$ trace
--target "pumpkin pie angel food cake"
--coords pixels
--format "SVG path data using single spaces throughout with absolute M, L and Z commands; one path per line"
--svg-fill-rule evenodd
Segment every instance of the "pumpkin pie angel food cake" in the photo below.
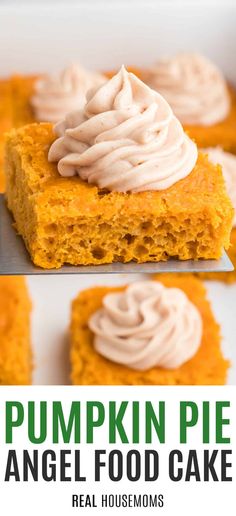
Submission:
M 234 88 L 226 82 L 221 72 L 210 60 L 198 54 L 184 53 L 172 57 L 161 59 L 153 66 L 143 71 L 141 75 L 144 81 L 153 88 L 163 95 L 172 108 L 175 114 L 189 134 L 196 142 L 199 147 L 214 147 L 219 145 L 225 150 L 236 154 L 236 92 Z
M 134 75 L 122 68 L 117 74 L 103 85 L 90 91 L 84 108 L 70 113 L 53 128 L 51 124 L 33 124 L 10 132 L 7 137 L 5 166 L 7 183 L 6 194 L 8 206 L 14 215 L 16 229 L 23 238 L 34 263 L 44 268 L 58 268 L 64 263 L 78 265 L 110 263 L 114 261 L 127 262 L 133 260 L 137 262 L 158 261 L 174 257 L 182 260 L 203 258 L 208 259 L 219 259 L 224 247 L 228 249 L 233 210 L 227 194 L 220 166 L 209 163 L 207 157 L 198 153 L 196 145 L 188 136 L 162 96 L 152 90 Z
M 4 181 L 3 168 L 1 165 L 1 161 L 3 154 L 2 149 L 3 133 L 13 127 L 17 128 L 29 123 L 45 121 L 55 123 L 62 119 L 69 110 L 82 108 L 85 103 L 87 90 L 92 87 L 97 86 L 105 82 L 106 78 L 101 74 L 87 70 L 78 64 L 72 64 L 64 69 L 59 73 L 54 75 L 32 76 L 15 75 L 5 80 L 0 81 L 0 191 L 4 191 Z
M 72 372 L 71 377 L 73 384 L 80 385 L 209 385 L 225 384 L 229 363 L 222 357 L 219 327 L 214 318 L 208 301 L 203 283 L 192 275 L 177 276 L 170 274 L 159 276 L 160 281 L 145 281 L 134 283 L 122 288 L 97 287 L 82 291 L 74 301 L 72 307 L 71 334 L 71 348 L 70 355 Z

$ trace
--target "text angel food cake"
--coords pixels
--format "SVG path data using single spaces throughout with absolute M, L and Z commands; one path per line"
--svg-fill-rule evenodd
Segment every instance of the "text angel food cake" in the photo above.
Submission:
M 221 168 L 210 163 L 206 156 L 197 153 L 196 146 L 183 130 L 182 126 L 163 97 L 148 87 L 134 75 L 122 68 L 112 79 L 90 92 L 84 108 L 70 113 L 54 128 L 49 124 L 33 124 L 10 132 L 7 139 L 6 152 L 7 204 L 13 214 L 17 230 L 24 240 L 34 263 L 44 268 L 58 268 L 64 263 L 79 265 L 110 263 L 114 261 L 128 262 L 132 260 L 137 262 L 158 261 L 174 257 L 181 260 L 205 258 L 212 259 L 220 257 L 224 247 L 228 249 L 233 210 L 227 195 Z
M 74 301 L 72 307 L 71 334 L 71 376 L 73 384 L 112 385 L 153 385 L 157 384 L 168 385 L 178 384 L 207 385 L 225 383 L 228 364 L 221 354 L 219 328 L 214 318 L 202 283 L 196 278 L 190 275 L 180 276 L 171 274 L 158 276 L 158 281 L 143 281 L 121 288 L 97 287 L 81 292 Z
M 200 147 L 208 147 L 220 145 L 227 151 L 236 153 L 236 93 L 233 87 L 227 83 L 219 69 L 207 58 L 198 54 L 190 53 L 183 53 L 172 57 L 160 59 L 155 65 L 145 70 L 141 74 L 142 78 L 149 85 L 163 95 L 172 108 L 175 114 L 185 128 Z

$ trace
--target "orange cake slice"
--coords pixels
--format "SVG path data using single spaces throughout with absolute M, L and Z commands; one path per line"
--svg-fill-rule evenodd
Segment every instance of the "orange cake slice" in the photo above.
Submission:
M 24 278 L 20 277 L 1 277 L 0 280 L 0 385 L 26 385 L 31 383 L 32 361 L 32 356 L 30 340 L 30 318 L 31 304 Z
M 184 127 L 190 136 L 190 137 L 194 139 L 200 148 L 209 147 L 221 146 L 224 150 L 231 153 L 236 154 L 236 92 L 234 86 L 228 85 L 230 100 L 231 98 L 231 104 L 230 111 L 226 118 L 222 121 L 218 123 L 211 126 L 205 127 L 198 125 L 193 126 L 185 125 Z
M 13 76 L 3 80 L 0 80 L 0 192 L 5 191 L 5 180 L 3 168 L 3 162 L 4 134 L 13 127 L 19 127 L 34 121 L 34 116 L 30 104 L 30 98 L 32 94 L 36 77 L 32 76 L 24 76 L 21 75 L 17 76 Z
M 22 235 L 34 263 L 45 268 L 57 268 L 64 264 L 80 265 L 135 261 L 139 263 L 166 260 L 172 257 L 182 260 L 204 258 L 217 259 L 228 246 L 233 213 L 233 209 L 225 189 L 221 168 L 210 164 L 205 156 L 199 155 L 195 144 L 187 135 L 164 98 L 123 67 L 114 77 L 92 89 L 81 109 L 68 113 L 65 118 L 52 129 L 50 124 L 29 125 L 10 133 L 7 140 L 6 154 L 7 202 L 13 214 L 18 232 Z
M 12 127 L 17 128 L 30 123 L 35 122 L 35 118 L 31 104 L 30 100 L 33 94 L 35 84 L 39 77 L 32 75 L 15 75 L 11 77 L 12 92 L 13 114 Z
M 44 268 L 57 268 L 65 263 L 79 265 L 110 263 L 114 261 L 127 262 L 133 260 L 139 263 L 164 260 L 173 257 L 183 260 L 192 259 L 218 259 L 221 255 L 224 247 L 228 248 L 233 211 L 230 201 L 227 196 L 220 166 L 211 165 L 206 157 L 200 154 L 192 173 L 166 190 L 134 193 L 109 192 L 75 177 L 60 177 L 56 164 L 48 162 L 48 151 L 55 138 L 51 124 L 33 124 L 10 132 L 7 138 L 6 149 L 5 168 L 7 184 L 6 191 L 7 203 L 14 217 L 17 231 L 23 238 L 34 263 Z
M 71 379 L 73 384 L 78 385 L 218 385 L 225 384 L 229 362 L 223 358 L 221 347 L 221 340 L 219 326 L 216 322 L 206 295 L 205 287 L 200 280 L 190 275 L 177 276 L 173 274 L 157 276 L 157 280 L 167 287 L 174 287 L 182 290 L 198 310 L 201 316 L 203 325 L 201 344 L 196 353 L 191 359 L 174 369 L 168 369 L 157 367 L 153 367 L 148 370 L 142 371 L 135 370 L 106 358 L 97 352 L 94 347 L 94 336 L 88 325 L 90 317 L 101 308 L 104 296 L 109 293 L 122 291 L 126 288 L 96 287 L 80 292 L 72 304 L 71 327 L 71 348 L 70 352 L 71 368 Z
M 236 154 L 236 94 L 235 87 L 227 82 L 219 68 L 205 56 L 194 52 L 185 52 L 160 59 L 157 63 L 141 72 L 141 78 L 164 96 L 190 136 L 194 139 L 200 148 L 220 146 L 226 151 Z

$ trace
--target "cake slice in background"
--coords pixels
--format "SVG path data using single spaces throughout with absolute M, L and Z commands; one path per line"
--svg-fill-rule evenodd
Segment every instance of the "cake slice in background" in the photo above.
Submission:
M 230 242 L 230 246 L 228 250 L 228 255 L 234 267 L 234 270 L 230 272 L 208 273 L 203 273 L 199 275 L 204 279 L 215 280 L 223 281 L 227 283 L 232 283 L 236 282 L 236 156 L 223 150 L 219 147 L 210 147 L 212 148 L 201 149 L 201 151 L 208 155 L 208 158 L 212 163 L 221 165 L 224 178 L 225 178 L 228 194 L 231 199 L 233 205 L 234 211 L 233 227 L 231 233 Z
M 31 384 L 32 364 L 32 356 L 30 330 L 30 321 L 31 303 L 25 281 L 24 277 L 1 277 L 0 280 L 0 385 L 26 385 Z
M 225 385 L 229 362 L 222 356 L 220 330 L 206 296 L 204 284 L 194 276 L 188 275 L 163 274 L 157 276 L 156 280 L 139 283 L 139 291 L 133 292 L 137 285 L 133 282 L 131 288 L 126 286 L 122 288 L 96 287 L 80 292 L 72 304 L 71 327 L 71 347 L 70 354 L 72 383 L 77 385 Z M 156 284 L 165 288 L 160 293 L 154 294 L 149 284 Z M 116 293 L 126 294 L 124 298 L 114 299 Z
M 143 70 L 142 79 L 153 88 L 164 96 L 183 125 L 185 129 L 195 141 L 199 147 L 214 147 L 219 145 L 225 150 L 236 154 L 236 92 L 234 87 L 227 82 L 219 68 L 206 57 L 196 53 L 181 53 L 170 57 L 162 58 L 157 63 L 145 70 Z
M 12 128 L 18 128 L 30 123 L 39 121 L 56 122 L 63 118 L 67 112 L 75 109 L 79 109 L 85 103 L 87 90 L 99 84 L 101 84 L 106 80 L 105 76 L 97 72 L 93 72 L 76 64 L 66 67 L 66 68 L 57 74 L 29 75 L 16 74 L 4 79 L 0 80 L 0 192 L 5 191 L 5 180 L 3 170 L 3 157 L 4 133 Z

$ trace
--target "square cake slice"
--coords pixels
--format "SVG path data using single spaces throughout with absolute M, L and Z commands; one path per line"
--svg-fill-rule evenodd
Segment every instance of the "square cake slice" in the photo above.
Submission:
M 26 385 L 31 383 L 32 359 L 30 339 L 30 318 L 31 304 L 24 278 L 20 277 L 1 277 L 0 280 L 0 385 Z
M 167 287 L 175 287 L 183 290 L 189 299 L 199 310 L 203 324 L 203 331 L 201 343 L 197 352 L 192 358 L 176 369 L 167 369 L 155 367 L 145 371 L 138 371 L 109 360 L 95 351 L 93 343 L 93 335 L 88 326 L 88 321 L 92 314 L 101 308 L 103 299 L 106 294 L 122 290 L 122 288 L 96 287 L 80 292 L 72 305 L 71 328 L 71 348 L 70 352 L 71 366 L 71 379 L 73 384 L 78 385 L 220 385 L 225 383 L 229 362 L 222 356 L 220 329 L 215 319 L 206 296 L 204 284 L 198 279 L 190 275 L 164 274 L 156 278 Z
M 3 168 L 4 140 L 4 134 L 12 128 L 15 127 L 19 127 L 31 122 L 35 121 L 32 109 L 30 103 L 30 98 L 32 94 L 34 85 L 36 78 L 35 76 L 21 76 L 19 75 L 0 80 L 0 192 L 3 192 L 5 188 L 5 180 Z
M 51 124 L 32 124 L 10 132 L 7 138 L 5 155 L 6 189 L 7 202 L 15 220 L 15 227 L 22 237 L 35 265 L 48 269 L 58 268 L 64 264 L 81 265 L 136 261 L 138 263 L 164 261 L 172 257 L 182 260 L 193 259 L 218 259 L 222 254 L 223 248 L 228 248 L 233 215 L 233 209 L 227 195 L 220 166 L 210 164 L 206 156 L 200 154 L 193 170 L 186 178 L 179 181 L 166 190 L 134 193 L 107 192 L 76 177 L 60 177 L 56 164 L 48 162 L 48 151 L 55 138 Z

